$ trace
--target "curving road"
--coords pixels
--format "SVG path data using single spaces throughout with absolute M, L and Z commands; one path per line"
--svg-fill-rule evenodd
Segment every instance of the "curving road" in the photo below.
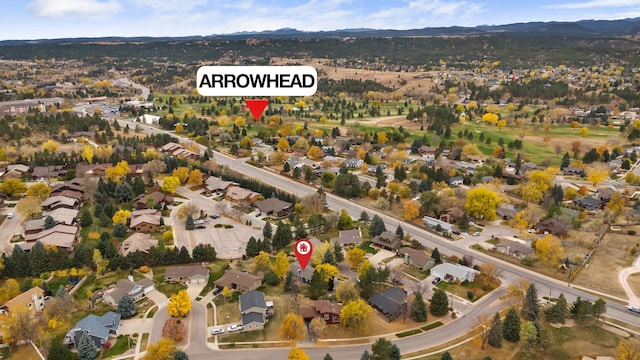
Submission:
M 382 218 L 388 229 L 394 229 L 401 223 L 404 231 L 416 239 L 424 246 L 430 248 L 438 247 L 441 253 L 459 256 L 470 255 L 474 257 L 476 262 L 483 263 L 494 263 L 500 271 L 503 283 L 507 284 L 521 278 L 526 278 L 536 285 L 539 296 L 558 296 L 562 291 L 570 302 L 579 296 L 594 301 L 596 297 L 586 292 L 567 286 L 567 283 L 537 273 L 468 248 L 464 242 L 452 242 L 418 227 L 374 210 L 366 208 L 347 199 L 327 194 L 327 205 L 334 210 L 346 209 L 352 217 L 358 218 L 362 211 L 368 212 L 370 216 L 376 214 Z M 394 341 L 401 349 L 404 354 L 447 342 L 464 334 L 472 327 L 476 317 L 482 313 L 492 314 L 503 305 L 490 301 L 499 298 L 501 291 L 496 291 L 480 301 L 490 302 L 490 306 L 472 306 L 462 318 L 435 331 Z M 266 169 L 253 167 L 216 151 L 215 159 L 218 163 L 226 165 L 248 176 L 260 179 L 266 183 L 302 196 L 314 193 L 317 189 L 291 180 Z M 313 358 L 321 358 L 329 349 L 334 359 L 357 359 L 368 346 L 362 345 L 348 345 L 321 349 L 311 348 L 306 351 Z M 268 360 L 285 357 L 288 349 L 262 349 L 258 351 L 251 349 L 244 350 L 225 350 L 224 355 L 238 359 L 263 359 Z M 625 306 L 615 303 L 608 303 L 607 316 L 640 327 L 640 316 L 631 315 Z M 190 346 L 189 353 L 191 359 L 204 359 L 210 357 L 213 350 L 203 352 Z M 150 133 L 159 133 L 164 131 L 138 123 Z M 184 137 L 183 141 L 191 141 Z

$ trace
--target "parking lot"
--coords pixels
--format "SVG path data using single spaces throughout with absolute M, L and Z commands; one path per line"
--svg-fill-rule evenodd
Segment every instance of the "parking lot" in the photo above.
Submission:
M 250 237 L 262 238 L 262 232 L 261 228 L 254 228 L 246 225 L 226 216 L 222 216 L 217 219 L 208 218 L 204 221 L 205 229 L 198 229 L 189 232 L 190 237 L 195 237 L 196 243 L 201 244 L 208 244 L 214 247 L 217 253 L 217 257 L 223 259 L 234 259 L 241 258 L 245 253 L 246 246 Z M 224 225 L 232 225 L 234 228 L 225 228 Z M 216 224 L 222 224 L 222 227 L 215 227 Z

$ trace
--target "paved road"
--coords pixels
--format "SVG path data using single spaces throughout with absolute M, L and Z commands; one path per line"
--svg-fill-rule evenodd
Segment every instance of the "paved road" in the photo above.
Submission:
M 407 233 L 417 239 L 422 245 L 431 248 L 438 247 L 442 254 L 459 256 L 468 255 L 474 256 L 476 262 L 482 263 L 487 262 L 495 264 L 501 272 L 501 277 L 504 283 L 509 283 L 521 278 L 526 278 L 536 284 L 540 296 L 558 296 L 562 291 L 570 302 L 578 296 L 594 301 L 596 297 L 588 293 L 567 286 L 566 282 L 556 280 L 515 265 L 501 261 L 490 256 L 468 248 L 465 242 L 455 242 L 442 238 L 422 229 L 371 209 L 367 209 L 349 200 L 337 197 L 331 194 L 327 194 L 327 205 L 334 210 L 346 209 L 352 217 L 358 218 L 362 211 L 367 211 L 372 217 L 375 213 L 382 218 L 388 229 L 395 229 L 399 223 Z M 484 311 L 493 314 L 500 304 L 489 306 L 475 306 L 471 308 L 466 316 L 455 322 L 432 333 L 407 338 L 396 341 L 403 353 L 418 350 L 448 341 L 445 332 L 451 331 L 456 337 L 466 333 L 479 313 Z M 251 177 L 258 178 L 267 183 L 276 187 L 287 190 L 301 197 L 316 192 L 315 188 L 292 181 L 266 169 L 260 169 L 238 161 L 223 154 L 215 152 L 215 160 Z M 244 350 L 234 350 L 224 354 L 237 359 L 266 359 L 283 358 L 287 352 L 285 349 L 261 349 L 260 351 Z M 640 316 L 631 316 L 625 306 L 614 303 L 608 303 L 607 316 L 636 325 L 640 327 Z M 339 351 L 333 359 L 351 359 L 358 358 L 365 346 L 345 346 L 338 349 L 331 347 L 332 352 Z M 202 353 L 194 351 L 191 358 L 196 359 L 204 359 L 211 357 L 211 352 Z M 327 350 L 308 349 L 313 358 L 321 358 Z M 488 300 L 497 298 L 499 292 L 494 292 L 487 297 Z M 163 132 L 160 130 L 144 126 L 150 132 Z
M 13 249 L 13 245 L 10 241 L 14 234 L 23 233 L 22 224 L 23 219 L 19 213 L 14 208 L 6 208 L 1 211 L 5 215 L 10 214 L 8 213 L 13 212 L 14 216 L 12 219 L 6 218 L 0 227 L 0 254 L 5 253 L 10 254 Z

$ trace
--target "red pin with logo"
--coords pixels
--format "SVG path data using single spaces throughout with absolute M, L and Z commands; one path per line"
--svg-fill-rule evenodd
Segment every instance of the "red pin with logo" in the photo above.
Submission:
M 269 101 L 268 99 L 245 99 L 245 102 L 249 108 L 251 113 L 253 116 L 255 121 L 258 121 Z
M 304 238 L 297 241 L 295 245 L 295 253 L 298 261 L 302 270 L 306 268 L 311 258 L 312 254 L 312 244 L 308 239 Z

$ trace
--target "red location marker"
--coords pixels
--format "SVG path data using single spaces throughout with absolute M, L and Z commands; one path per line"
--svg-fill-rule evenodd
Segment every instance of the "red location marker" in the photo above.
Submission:
M 302 270 L 306 268 L 311 258 L 313 246 L 309 240 L 304 238 L 297 241 L 295 245 L 295 253 L 298 261 Z
M 245 99 L 245 102 L 249 108 L 256 122 L 257 121 L 258 121 L 269 101 L 268 99 Z

